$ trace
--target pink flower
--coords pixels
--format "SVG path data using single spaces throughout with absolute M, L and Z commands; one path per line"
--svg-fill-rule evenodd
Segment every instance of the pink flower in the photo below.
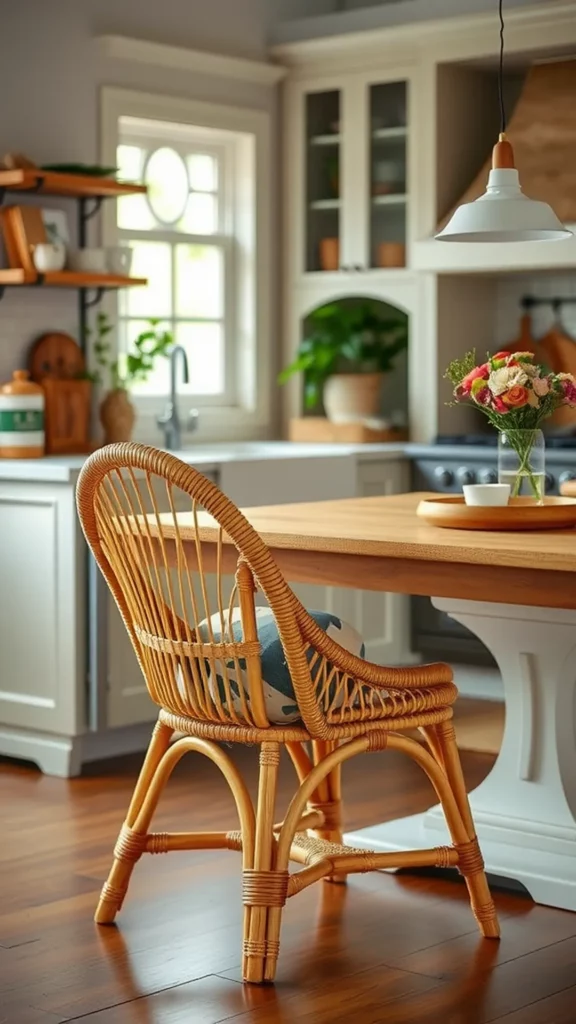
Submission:
M 492 404 L 495 411 L 502 414 L 508 413 L 510 411 L 509 407 L 505 404 L 499 396 L 492 396 Z
M 485 363 L 475 368 L 466 375 L 460 383 L 457 390 L 463 395 L 468 395 L 472 388 L 474 381 L 478 379 L 482 379 L 487 380 L 490 373 L 490 367 L 488 363 Z
M 546 396 L 550 390 L 550 384 L 547 378 L 537 376 L 532 378 L 532 386 L 534 391 L 537 396 L 542 397 Z
M 492 395 L 489 388 L 485 386 L 483 386 L 473 392 L 473 398 L 476 403 L 482 406 L 488 407 L 491 405 Z
M 576 406 L 576 384 L 573 378 L 568 378 L 568 377 L 561 380 L 561 384 L 565 402 L 570 406 Z

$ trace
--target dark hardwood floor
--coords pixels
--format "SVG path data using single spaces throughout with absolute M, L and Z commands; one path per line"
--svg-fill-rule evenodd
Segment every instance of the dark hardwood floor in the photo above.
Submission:
M 503 933 L 501 944 L 479 939 L 462 883 L 441 878 L 377 874 L 354 877 L 346 888 L 320 883 L 290 901 L 285 912 L 277 986 L 251 987 L 240 984 L 240 888 L 238 855 L 230 852 L 174 853 L 166 857 L 144 857 L 137 866 L 118 928 L 99 928 L 91 922 L 96 900 L 110 863 L 111 851 L 135 779 L 139 757 L 94 766 L 84 778 L 68 781 L 44 777 L 33 768 L 0 761 L 0 1024 L 54 1024 L 85 1019 L 87 1024 L 214 1024 L 224 1021 L 260 1024 L 381 1024 L 488 1024 L 573 1024 L 576 1020 L 576 915 L 533 905 L 528 898 L 496 892 Z M 346 767 L 344 779 L 348 827 L 418 811 L 433 802 L 427 782 L 416 767 L 390 752 L 358 759 Z M 216 769 L 198 755 L 189 755 L 177 770 L 161 804 L 154 826 L 169 829 L 236 827 L 232 801 Z M 475 786 L 491 767 L 489 755 L 464 755 L 468 783 Z M 241 748 L 237 753 L 253 788 L 256 776 L 256 750 Z M 284 806 L 293 785 L 292 768 L 282 763 L 280 799 Z

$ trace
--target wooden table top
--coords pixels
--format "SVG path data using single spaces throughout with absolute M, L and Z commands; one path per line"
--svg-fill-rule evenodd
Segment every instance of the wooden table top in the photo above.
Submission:
M 275 551 L 325 552 L 335 555 L 469 564 L 571 573 L 576 572 L 576 530 L 560 530 L 525 532 L 493 532 L 454 530 L 429 526 L 415 515 L 420 500 L 430 494 L 411 493 L 407 494 L 261 507 L 243 509 L 244 514 L 270 548 Z M 217 527 L 208 515 L 200 514 L 201 540 L 212 543 L 217 537 Z M 193 539 L 191 514 L 181 512 L 177 517 L 182 540 Z M 161 517 L 164 537 L 173 535 L 169 515 Z

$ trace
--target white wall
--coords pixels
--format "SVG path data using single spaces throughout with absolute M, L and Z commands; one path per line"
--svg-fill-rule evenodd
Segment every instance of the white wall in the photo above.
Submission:
M 267 38 L 275 20 L 330 10 L 333 0 L 1 0 L 0 58 L 0 156 L 8 151 L 23 151 L 38 163 L 69 161 L 96 162 L 99 157 L 99 89 L 103 84 L 267 109 L 275 116 L 278 102 L 274 91 L 243 83 L 205 79 L 190 73 L 104 59 L 93 39 L 104 34 L 121 35 L 236 56 L 265 59 Z M 39 332 L 57 329 L 77 333 L 77 296 L 72 292 L 8 289 L 0 305 L 0 380 L 6 379 L 15 368 L 24 365 L 28 348 Z M 75 218 L 75 204 L 51 199 L 43 203 L 68 209 L 70 220 Z

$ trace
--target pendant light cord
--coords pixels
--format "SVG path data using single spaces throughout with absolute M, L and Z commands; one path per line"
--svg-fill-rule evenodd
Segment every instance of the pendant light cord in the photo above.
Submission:
M 503 75 L 504 53 L 504 29 L 503 6 L 503 0 L 499 0 L 500 39 L 499 68 L 498 85 L 500 112 L 500 132 L 503 134 L 506 130 L 506 118 L 503 91 Z

